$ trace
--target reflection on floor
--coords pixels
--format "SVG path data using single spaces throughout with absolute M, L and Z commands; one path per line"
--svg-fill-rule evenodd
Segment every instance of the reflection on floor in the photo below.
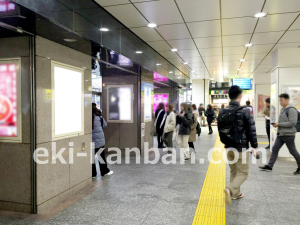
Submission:
M 214 135 L 207 135 L 207 128 L 203 129 L 201 136 L 195 144 L 196 148 L 196 159 L 204 158 L 204 164 L 197 163 L 192 166 L 189 160 L 183 165 L 179 163 L 179 156 L 177 156 L 177 164 L 166 165 L 160 162 L 155 165 L 135 165 L 135 157 L 131 157 L 131 165 L 109 165 L 115 173 L 112 177 L 99 178 L 93 182 L 95 188 L 93 192 L 56 215 L 45 221 L 38 220 L 37 217 L 27 217 L 17 216 L 12 218 L 0 213 L 0 224 L 70 224 L 74 225 L 81 224 L 121 225 L 149 224 L 153 225 L 164 224 L 192 225 L 203 183 L 206 176 L 208 165 L 207 153 L 214 145 L 217 137 L 216 126 Z M 279 160 L 275 165 L 273 172 L 261 172 L 258 168 L 261 163 L 261 159 L 257 165 L 251 165 L 249 178 L 242 187 L 245 197 L 234 202 L 226 208 L 226 224 L 230 225 L 257 224 L 285 224 L 299 224 L 300 192 L 300 176 L 294 176 L 293 173 L 296 168 L 296 162 Z M 227 165 L 227 182 L 229 179 L 229 169 Z M 266 142 L 265 138 L 260 138 L 258 142 Z

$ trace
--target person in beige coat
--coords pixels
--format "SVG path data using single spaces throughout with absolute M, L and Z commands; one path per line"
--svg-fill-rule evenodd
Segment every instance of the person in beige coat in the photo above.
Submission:
M 173 133 L 175 129 L 176 125 L 176 119 L 175 114 L 173 110 L 173 105 L 171 104 L 167 104 L 167 116 L 165 124 L 163 137 L 162 139 L 168 149 L 168 153 L 170 154 L 173 152 L 169 149 L 172 148 L 173 148 Z
M 192 126 L 191 129 L 191 133 L 190 135 L 188 145 L 189 143 L 189 148 L 194 150 L 194 152 L 196 152 L 195 150 L 194 143 L 192 142 L 196 142 L 197 133 L 197 129 L 196 128 L 198 123 L 199 113 L 195 104 L 193 104 L 192 107 L 192 113 L 194 121 Z

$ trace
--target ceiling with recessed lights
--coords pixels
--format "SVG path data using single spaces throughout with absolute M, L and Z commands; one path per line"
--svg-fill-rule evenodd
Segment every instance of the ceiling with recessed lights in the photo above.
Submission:
M 299 17 L 300 7 L 300 0 L 94 0 L 175 66 L 183 71 L 187 70 L 194 71 L 192 79 L 214 78 L 221 81 L 231 77 L 250 77 L 256 74 L 265 74 L 272 69 L 272 54 L 279 48 L 297 48 L 300 44 L 300 21 Z M 254 44 L 250 47 L 245 47 L 246 44 Z M 256 13 L 267 13 L 267 16 Z M 178 49 L 172 53 L 171 49 Z M 254 16 L 264 16 L 258 18 Z

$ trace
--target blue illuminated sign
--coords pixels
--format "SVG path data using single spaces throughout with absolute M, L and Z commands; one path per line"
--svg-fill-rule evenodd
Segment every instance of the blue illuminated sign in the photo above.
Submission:
M 246 90 L 250 90 L 252 85 L 251 84 L 251 78 L 234 78 L 236 79 L 232 79 L 232 85 L 234 85 L 238 86 L 242 89 Z

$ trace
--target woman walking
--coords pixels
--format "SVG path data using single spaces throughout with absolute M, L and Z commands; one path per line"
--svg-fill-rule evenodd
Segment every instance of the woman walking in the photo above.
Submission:
M 160 102 L 157 109 L 155 112 L 155 117 L 156 119 L 154 125 L 156 128 L 157 138 L 158 144 L 158 148 L 164 148 L 162 138 L 163 133 L 164 129 L 165 122 L 166 116 L 164 103 Z
M 102 114 L 100 110 L 98 110 L 95 103 L 92 103 L 92 140 L 94 144 L 95 150 L 95 155 L 100 149 L 104 148 L 105 144 L 105 138 L 104 134 L 103 129 L 107 127 L 107 124 L 105 120 L 102 116 Z M 104 162 L 102 164 L 99 160 L 99 164 L 101 175 L 101 176 L 112 175 L 114 171 L 110 171 L 107 166 L 107 163 L 105 154 L 105 150 L 103 150 L 100 154 L 100 155 Z M 92 165 L 92 178 L 96 178 L 97 174 L 95 162 Z
M 193 104 L 192 107 L 192 113 L 193 123 L 191 127 L 191 133 L 189 138 L 189 142 L 188 142 L 190 150 L 191 149 L 193 149 L 194 152 L 196 152 L 195 150 L 194 143 L 192 142 L 196 142 L 197 132 L 196 128 L 197 128 L 199 113 L 195 104 Z
M 168 149 L 168 154 L 170 154 L 172 153 L 171 149 L 173 148 L 173 133 L 175 129 L 176 125 L 176 119 L 175 114 L 173 110 L 173 105 L 169 103 L 168 105 L 167 103 L 167 116 L 164 128 L 163 141 Z
M 209 135 L 213 133 L 213 131 L 211 125 L 213 121 L 215 118 L 215 114 L 214 110 L 213 110 L 211 105 L 209 104 L 207 107 L 207 109 L 205 113 L 205 115 L 207 118 L 207 120 L 209 128 L 209 133 L 208 133 Z
M 192 119 L 192 115 L 188 110 L 188 105 L 185 103 L 181 103 L 180 107 L 181 111 L 177 118 L 179 126 L 178 138 L 177 143 L 181 150 L 184 156 L 184 160 L 186 160 L 190 159 L 190 154 L 188 142 L 190 134 L 191 134 L 191 127 L 193 123 Z

